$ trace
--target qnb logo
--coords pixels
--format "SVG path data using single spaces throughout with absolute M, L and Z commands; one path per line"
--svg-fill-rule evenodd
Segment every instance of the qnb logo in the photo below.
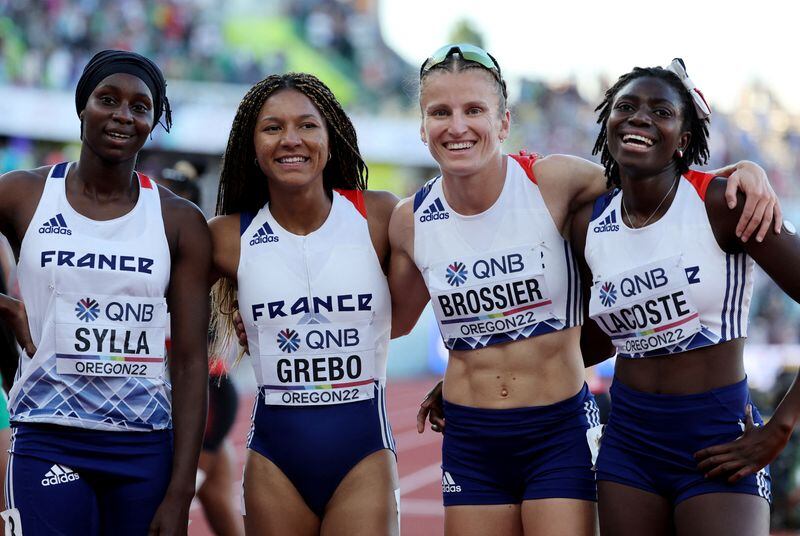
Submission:
M 609 282 L 605 282 L 601 287 L 599 293 L 599 297 L 601 302 L 605 307 L 609 307 L 614 304 L 617 298 L 617 292 L 615 287 L 613 283 Z
M 98 302 L 91 298 L 87 297 L 78 301 L 75 308 L 75 312 L 78 319 L 88 323 L 97 319 L 100 313 L 100 308 Z
M 277 342 L 280 350 L 286 353 L 291 353 L 297 351 L 300 345 L 300 338 L 296 331 L 287 328 L 278 333 Z
M 275 242 L 279 242 L 279 237 L 275 234 L 267 222 L 265 222 L 252 237 L 251 241 L 248 243 L 252 246 L 260 244 Z
M 72 231 L 68 227 L 63 215 L 60 213 L 42 224 L 38 231 L 41 234 L 54 234 L 71 235 Z
M 442 493 L 456 493 L 461 492 L 461 486 L 456 484 L 454 480 L 448 471 L 444 471 L 442 478 Z
M 51 468 L 44 476 L 44 477 L 41 481 L 41 485 L 45 487 L 62 484 L 78 480 L 80 478 L 78 474 L 68 467 L 56 464 L 51 467 Z
M 466 282 L 468 276 L 468 272 L 464 263 L 457 261 L 455 261 L 448 266 L 446 270 L 446 281 L 452 286 L 458 287 Z
M 617 222 L 616 211 L 612 210 L 610 214 L 593 228 L 594 233 L 608 232 L 612 232 L 619 231 L 619 226 Z
M 444 220 L 449 219 L 449 214 L 444 207 L 440 198 L 436 198 L 434 202 L 430 204 L 428 208 L 424 209 L 419 219 L 420 222 L 427 222 L 435 220 Z

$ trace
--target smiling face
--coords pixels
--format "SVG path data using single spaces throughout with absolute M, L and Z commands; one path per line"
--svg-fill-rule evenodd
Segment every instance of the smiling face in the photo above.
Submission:
M 458 72 L 432 72 L 425 77 L 420 94 L 420 104 L 423 117 L 421 129 L 422 140 L 427 143 L 431 154 L 446 175 L 469 175 L 480 172 L 501 156 L 500 142 L 509 135 L 510 116 L 508 111 L 499 109 L 500 101 L 495 82 L 490 72 L 480 69 L 469 69 Z
M 690 134 L 684 119 L 685 112 L 681 97 L 676 89 L 662 79 L 646 76 L 634 79 L 619 89 L 613 101 L 607 123 L 607 141 L 609 151 L 622 170 L 628 170 L 638 174 L 654 174 L 675 165 L 675 156 L 678 149 L 685 150 L 690 140 Z
M 88 99 L 85 108 L 81 112 L 83 142 L 102 158 L 111 161 L 124 161 L 134 157 L 143 146 L 154 125 L 154 116 L 152 96 L 148 86 L 138 77 L 124 73 L 116 73 L 104 78 L 94 89 Z
M 287 187 L 295 187 L 304 186 L 317 180 L 322 181 L 323 171 L 328 161 L 329 149 L 329 141 L 327 125 L 319 110 L 307 96 L 295 89 L 283 89 L 270 96 L 265 102 L 258 115 L 253 138 L 257 160 L 262 171 L 270 180 Z

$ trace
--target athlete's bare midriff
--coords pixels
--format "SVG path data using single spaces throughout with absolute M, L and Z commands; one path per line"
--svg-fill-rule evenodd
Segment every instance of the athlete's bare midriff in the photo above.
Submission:
M 464 351 L 450 351 L 443 389 L 444 398 L 449 402 L 465 406 L 495 409 L 502 409 L 549 405 L 569 398 L 578 393 L 584 382 L 584 367 L 579 348 L 580 328 L 572 328 L 565 330 L 542 335 L 519 341 L 493 345 L 481 349 Z
M 616 380 L 633 389 L 654 394 L 666 394 L 677 395 L 701 393 L 736 383 L 745 378 L 743 358 L 744 337 L 727 342 L 669 356 L 631 359 L 627 358 L 617 358 L 615 372 Z

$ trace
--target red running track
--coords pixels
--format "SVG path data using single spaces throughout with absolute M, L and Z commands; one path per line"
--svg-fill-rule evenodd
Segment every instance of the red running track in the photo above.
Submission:
M 416 432 L 416 414 L 421 400 L 436 380 L 427 378 L 408 381 L 390 381 L 387 388 L 387 407 L 397 447 L 401 495 L 401 531 L 403 536 L 443 535 L 444 522 L 441 498 L 441 436 L 427 429 L 423 435 Z M 234 445 L 239 466 L 235 474 L 240 474 L 245 455 L 245 444 L 252 405 L 252 396 L 241 397 L 238 416 L 230 437 Z M 190 536 L 213 536 L 197 500 L 192 503 L 189 532 Z M 237 481 L 230 492 L 239 496 L 241 492 L 241 481 Z

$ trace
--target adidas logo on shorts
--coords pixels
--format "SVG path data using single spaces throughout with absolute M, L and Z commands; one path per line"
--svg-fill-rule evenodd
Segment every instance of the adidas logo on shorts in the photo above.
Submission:
M 454 480 L 448 471 L 444 471 L 442 478 L 442 493 L 456 493 L 461 492 L 461 486 L 456 484 Z
M 449 219 L 449 214 L 444 207 L 442 202 L 438 196 L 435 201 L 429 205 L 429 207 L 423 210 L 422 214 L 419 218 L 419 222 L 426 222 L 436 220 L 444 220 Z
M 54 234 L 71 235 L 72 231 L 68 227 L 63 215 L 60 213 L 42 224 L 38 231 L 41 234 Z
M 65 466 L 57 464 L 54 464 L 48 472 L 44 476 L 41 482 L 42 486 L 48 486 L 61 484 L 77 480 L 80 478 L 78 474 L 71 469 Z
M 619 231 L 619 225 L 617 222 L 616 211 L 612 209 L 611 213 L 594 227 L 593 230 L 595 233 L 608 232 L 612 232 Z
M 279 237 L 275 234 L 267 222 L 265 222 L 252 237 L 252 238 L 249 244 L 252 246 L 259 244 L 275 242 L 279 242 Z

